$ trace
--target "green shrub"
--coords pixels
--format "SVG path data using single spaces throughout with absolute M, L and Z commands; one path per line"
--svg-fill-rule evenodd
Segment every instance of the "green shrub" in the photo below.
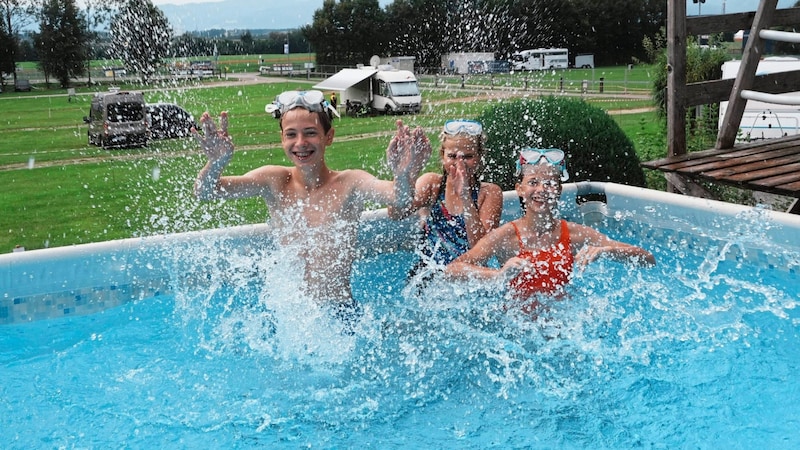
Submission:
M 638 186 L 645 186 L 645 177 L 633 144 L 613 119 L 603 110 L 577 99 L 551 96 L 533 100 L 525 99 L 504 102 L 487 109 L 478 119 L 483 123 L 487 138 L 486 168 L 484 172 L 484 179 L 498 184 L 505 190 L 514 189 L 514 173 L 519 150 L 526 147 L 550 148 L 554 147 L 562 149 L 566 155 L 567 168 L 570 174 L 570 181 L 607 181 Z

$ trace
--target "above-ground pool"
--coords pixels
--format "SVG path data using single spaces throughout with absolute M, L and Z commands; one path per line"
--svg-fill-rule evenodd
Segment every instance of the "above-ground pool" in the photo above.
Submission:
M 412 222 L 389 222 L 382 211 L 365 214 L 359 240 L 364 253 L 354 267 L 353 290 L 365 313 L 352 329 L 297 292 L 302 277 L 292 252 L 272 245 L 266 224 L 0 255 L 0 363 L 0 420 L 5 448 L 800 448 L 800 310 L 800 217 L 612 184 L 582 183 L 564 185 L 563 215 L 573 221 L 588 223 L 617 239 L 649 248 L 659 262 L 655 268 L 633 268 L 604 259 L 575 274 L 565 299 L 550 301 L 536 319 L 508 309 L 501 286 L 435 282 L 421 292 L 405 288 L 406 273 L 414 262 Z M 520 213 L 513 193 L 506 193 L 504 221 Z M 606 201 L 577 204 L 575 199 L 590 193 Z

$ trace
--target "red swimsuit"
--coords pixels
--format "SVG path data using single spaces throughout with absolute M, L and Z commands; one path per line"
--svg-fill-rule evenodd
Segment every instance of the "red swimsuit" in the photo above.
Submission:
M 517 256 L 531 262 L 535 270 L 525 270 L 509 282 L 519 297 L 529 297 L 537 293 L 544 293 L 549 294 L 557 291 L 568 282 L 572 272 L 574 258 L 571 251 L 568 225 L 566 221 L 561 220 L 561 233 L 558 242 L 549 248 L 536 251 L 525 249 L 517 226 L 512 221 L 520 246 L 520 251 Z

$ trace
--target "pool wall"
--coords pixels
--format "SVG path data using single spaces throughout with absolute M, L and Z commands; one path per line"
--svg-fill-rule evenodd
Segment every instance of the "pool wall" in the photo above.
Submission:
M 0 324 L 9 324 L 75 315 L 91 314 L 135 300 L 170 294 L 174 282 L 200 284 L 206 282 L 197 270 L 185 271 L 179 267 L 187 261 L 176 259 L 174 249 L 200 245 L 218 245 L 230 248 L 264 245 L 263 239 L 268 233 L 268 223 L 227 228 L 120 240 L 6 254 L 0 255 Z M 568 220 L 590 224 L 639 223 L 646 238 L 655 241 L 674 238 L 675 233 L 687 233 L 696 242 L 688 242 L 688 246 L 702 246 L 710 239 L 727 239 L 739 232 L 748 235 L 754 226 L 731 230 L 731 225 L 743 220 L 755 225 L 759 240 L 747 241 L 749 246 L 784 247 L 800 251 L 800 216 L 610 183 L 580 182 L 563 185 L 562 214 Z M 412 248 L 416 218 L 397 222 L 389 220 L 384 209 L 364 213 L 359 235 L 359 244 L 365 254 Z M 755 264 L 779 267 L 787 264 L 773 253 L 749 252 L 745 255 L 734 252 L 729 257 L 750 259 Z M 514 191 L 504 193 L 503 222 L 520 215 L 519 201 Z M 596 200 L 580 203 L 576 200 L 591 194 L 605 196 L 605 203 Z M 181 272 L 192 278 L 172 279 Z M 795 265 L 786 270 L 796 270 Z

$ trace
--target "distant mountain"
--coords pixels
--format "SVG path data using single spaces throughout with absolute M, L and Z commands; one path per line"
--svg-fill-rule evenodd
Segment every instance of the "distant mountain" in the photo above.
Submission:
M 170 22 L 176 34 L 213 29 L 240 30 L 265 29 L 278 30 L 295 29 L 312 22 L 314 12 L 322 6 L 323 0 L 226 0 L 218 2 L 199 3 L 179 5 L 169 4 L 158 5 Z

